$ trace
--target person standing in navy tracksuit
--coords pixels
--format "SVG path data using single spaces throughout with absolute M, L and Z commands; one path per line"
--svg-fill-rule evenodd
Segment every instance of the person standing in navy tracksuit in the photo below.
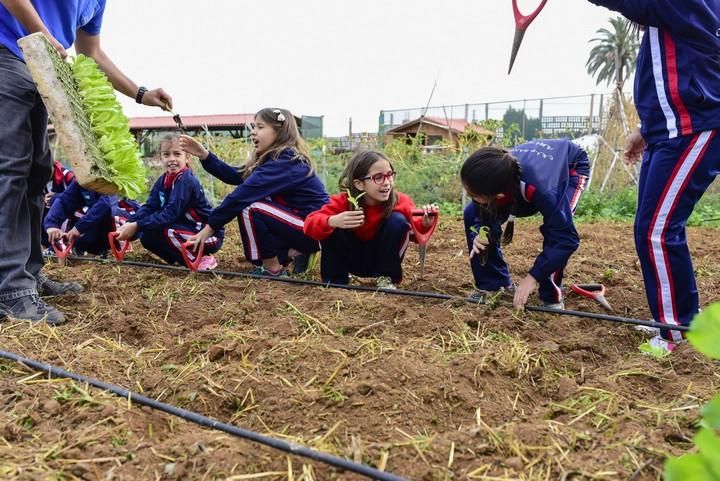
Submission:
M 184 264 L 181 245 L 205 226 L 209 214 L 212 208 L 205 195 L 202 186 L 188 166 L 191 157 L 180 148 L 179 138 L 173 135 L 164 137 L 160 143 L 160 157 L 166 168 L 166 172 L 155 183 L 145 204 L 137 210 L 128 222 L 118 229 L 118 240 L 134 239 L 138 233 L 141 242 L 144 247 L 170 264 Z M 224 236 L 224 230 L 220 229 L 205 241 L 204 253 L 197 270 L 209 270 L 217 267 L 217 261 L 212 254 L 221 248 Z M 195 260 L 193 250 L 186 252 L 191 261 Z
M 181 135 L 181 146 L 187 152 L 200 158 L 203 166 L 208 172 L 228 184 L 238 185 L 209 216 L 208 225 L 190 240 L 198 243 L 207 238 L 234 218 L 238 218 L 246 259 L 257 266 L 252 274 L 277 277 L 286 274 L 285 266 L 294 258 L 294 273 L 302 272 L 307 264 L 307 255 L 319 250 L 319 243 L 303 233 L 304 219 L 309 213 L 318 209 L 328 201 L 328 195 L 322 182 L 317 175 L 293 116 L 288 110 L 267 108 L 257 111 L 251 135 L 255 146 L 252 158 L 242 167 L 237 169 L 227 164 L 190 137 Z
M 720 171 L 720 25 L 720 0 L 589 0 L 594 3 L 619 12 L 632 21 L 644 26 L 644 33 L 637 61 L 634 98 L 642 126 L 632 134 L 626 146 L 626 159 L 633 163 L 642 157 L 634 235 L 650 310 L 654 320 L 671 325 L 688 325 L 699 309 L 699 297 L 686 236 L 686 223 L 696 204 Z M 682 338 L 680 331 L 661 330 L 661 336 L 651 339 L 651 343 L 670 352 Z
M 586 185 L 590 171 L 588 157 L 584 150 L 566 139 L 554 140 L 538 140 L 519 145 L 510 151 L 494 146 L 481 148 L 466 159 L 461 169 L 461 178 L 464 186 L 473 201 L 464 210 L 466 235 L 475 285 L 479 291 L 471 297 L 483 301 L 488 292 L 506 289 L 514 293 L 515 307 L 524 307 L 530 294 L 539 286 L 539 298 L 546 307 L 563 309 L 562 277 L 569 258 L 579 245 L 579 237 L 573 222 L 573 214 Z M 529 272 L 515 288 L 512 283 L 500 246 L 503 223 L 509 219 L 504 242 L 509 243 L 512 237 L 512 218 L 529 216 L 539 212 L 544 217 L 540 230 L 543 236 L 543 248 Z M 482 231 L 488 229 L 487 235 Z

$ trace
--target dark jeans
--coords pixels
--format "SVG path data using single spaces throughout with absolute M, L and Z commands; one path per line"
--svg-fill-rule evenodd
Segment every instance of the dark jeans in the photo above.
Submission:
M 0 302 L 36 293 L 36 278 L 43 264 L 41 238 L 42 227 L 41 222 L 44 203 L 44 186 L 52 177 L 52 164 L 47 135 L 48 114 L 45 107 L 25 64 L 7 49 L 0 47 Z

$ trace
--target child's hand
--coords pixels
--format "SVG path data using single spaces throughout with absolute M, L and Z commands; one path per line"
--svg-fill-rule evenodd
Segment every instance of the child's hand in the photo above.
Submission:
M 486 251 L 489 245 L 489 242 L 486 235 L 476 235 L 473 241 L 472 248 L 470 254 L 470 260 L 476 255 L 478 255 Z
M 346 211 L 328 218 L 328 225 L 333 228 L 348 229 L 353 229 L 362 226 L 364 223 L 364 210 L 353 210 L 351 211 Z
M 641 160 L 646 144 L 642 136 L 639 128 L 636 128 L 627 139 L 624 152 L 624 162 L 629 165 L 632 165 Z
M 528 300 L 529 295 L 533 293 L 537 287 L 538 284 L 535 278 L 528 274 L 528 275 L 521 280 L 516 288 L 513 303 L 515 308 L 519 309 L 523 309 Z
M 70 242 L 77 238 L 81 237 L 82 234 L 77 230 L 78 229 L 74 227 L 69 231 L 67 233 L 68 242 Z
M 51 244 L 55 242 L 61 238 L 62 236 L 62 232 L 60 229 L 56 228 L 48 228 L 46 231 L 48 236 L 48 240 Z
M 117 240 L 121 241 L 128 240 L 132 239 L 135 235 L 137 233 L 138 227 L 136 222 L 127 222 L 121 226 L 117 232 L 118 233 Z
M 184 151 L 199 158 L 201 160 L 206 160 L 209 154 L 209 151 L 193 138 L 186 135 L 180 135 L 179 140 L 180 148 Z
M 438 215 L 439 210 L 437 204 L 427 204 L 422 207 L 424 214 L 422 220 L 422 225 L 424 228 L 428 228 L 432 225 L 433 221 L 430 214 Z
M 193 236 L 192 236 L 185 242 L 188 244 L 188 248 L 193 251 L 198 251 L 199 247 L 204 244 L 206 240 L 214 234 L 214 230 L 207 224 L 202 230 Z

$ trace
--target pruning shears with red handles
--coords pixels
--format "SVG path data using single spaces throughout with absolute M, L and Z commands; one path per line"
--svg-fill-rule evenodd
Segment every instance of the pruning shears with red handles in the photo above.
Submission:
M 68 236 L 67 233 L 63 233 L 60 238 L 52 242 L 52 247 L 54 252 L 58 259 L 58 263 L 61 265 L 65 265 L 67 257 L 71 254 L 71 251 L 74 244 L 75 238 L 68 240 Z
M 515 22 L 515 32 L 508 72 L 508 76 L 510 74 L 525 33 L 530 24 L 532 23 L 545 6 L 548 0 L 542 0 L 539 6 L 529 15 L 523 15 L 518 8 L 517 0 L 512 0 L 513 11 Z
M 575 284 L 570 286 L 570 289 L 577 294 L 590 299 L 594 300 L 607 310 L 613 313 L 613 309 L 605 297 L 606 290 L 604 285 L 595 283 L 596 284 Z
M 188 268 L 193 272 L 197 272 L 199 267 L 203 256 L 205 245 L 203 241 L 200 245 L 196 252 L 191 253 L 195 256 L 194 260 L 190 259 L 190 253 L 189 248 L 194 244 L 190 242 L 186 242 L 181 244 L 181 250 L 182 256 Z
M 121 262 L 123 261 L 126 251 L 131 250 L 131 240 L 125 240 L 121 241 L 117 239 L 120 233 L 113 231 L 108 233 L 108 240 L 111 251 L 116 261 Z
M 428 212 L 427 215 L 432 216 L 433 221 L 430 227 L 427 231 L 422 233 L 417 230 L 417 228 L 413 222 L 410 223 L 413 230 L 414 236 L 419 248 L 420 277 L 422 278 L 424 274 L 424 266 L 427 250 L 427 244 L 430 238 L 436 229 L 439 218 L 438 212 Z M 422 217 L 427 213 L 422 209 L 413 209 L 410 214 L 414 217 Z

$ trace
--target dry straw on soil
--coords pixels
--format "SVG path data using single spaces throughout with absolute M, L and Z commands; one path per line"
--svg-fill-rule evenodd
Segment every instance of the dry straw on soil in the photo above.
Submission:
M 53 300 L 72 320 L 60 328 L 16 322 L 0 323 L 0 342 L 5 349 L 92 376 L 233 424 L 369 464 L 415 480 L 658 480 L 664 456 L 689 450 L 700 406 L 719 388 L 720 369 L 686 346 L 662 361 L 639 355 L 640 334 L 628 327 L 585 320 L 512 312 L 500 298 L 493 308 L 240 279 L 228 279 L 79 263 L 63 268 L 49 266 L 52 275 L 82 282 L 88 289 L 78 297 Z M 358 477 L 204 429 L 73 382 L 47 379 L 8 362 L 0 362 L 0 479 L 133 480 L 137 479 L 238 480 L 350 480 Z M 631 226 L 616 224 L 580 225 L 582 245 L 567 269 L 569 281 L 603 281 L 608 285 L 610 302 L 626 316 L 648 318 L 632 243 Z M 466 294 L 472 289 L 460 220 L 444 219 L 429 248 L 424 281 L 418 278 L 417 253 L 411 250 L 406 261 L 406 288 Z M 720 296 L 718 253 L 720 241 L 712 230 L 690 229 L 690 239 L 700 266 L 698 278 L 704 302 Z M 523 221 L 506 255 L 516 277 L 526 272 L 541 243 L 536 224 Z M 233 241 L 238 233 L 233 230 L 220 256 L 221 268 L 231 270 L 246 268 Z M 568 307 L 583 310 L 599 309 L 588 300 L 568 297 Z M 132 255 L 148 259 L 140 248 Z

